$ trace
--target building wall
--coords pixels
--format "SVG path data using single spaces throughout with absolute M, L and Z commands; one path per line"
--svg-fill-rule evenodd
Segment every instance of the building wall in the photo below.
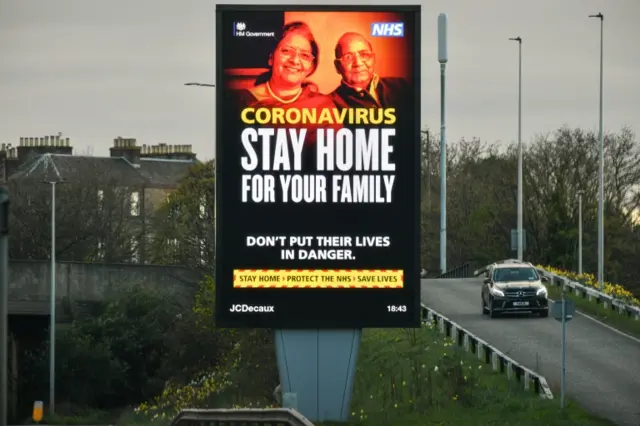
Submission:
M 135 285 L 139 285 L 151 289 L 159 289 L 171 291 L 179 298 L 186 300 L 193 295 L 202 276 L 197 272 L 183 267 L 127 264 L 109 264 L 62 262 L 56 264 L 56 301 L 81 302 L 92 302 L 101 301 L 107 296 L 117 293 L 120 289 Z M 50 296 L 50 263 L 46 261 L 10 261 L 9 274 L 9 314 L 22 314 L 43 315 L 48 313 Z

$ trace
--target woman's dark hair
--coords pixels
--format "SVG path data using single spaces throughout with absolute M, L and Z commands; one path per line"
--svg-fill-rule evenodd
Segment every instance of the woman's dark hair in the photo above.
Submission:
M 311 48 L 311 52 L 314 58 L 313 60 L 312 67 L 308 75 L 311 76 L 316 71 L 319 61 L 319 47 L 309 26 L 305 23 L 301 21 L 295 21 L 284 25 L 279 38 L 276 42 L 272 50 L 272 55 L 283 40 L 291 33 L 299 33 L 309 41 Z M 267 82 L 271 76 L 271 69 L 257 77 L 254 85 L 258 85 Z

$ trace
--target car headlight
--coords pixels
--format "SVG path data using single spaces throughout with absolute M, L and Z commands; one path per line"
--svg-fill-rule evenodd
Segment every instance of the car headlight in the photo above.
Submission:
M 542 296 L 546 297 L 548 294 L 547 289 L 543 287 L 538 290 L 536 294 L 538 296 Z
M 493 287 L 491 291 L 492 293 L 493 294 L 500 297 L 504 297 L 504 292 L 497 288 Z

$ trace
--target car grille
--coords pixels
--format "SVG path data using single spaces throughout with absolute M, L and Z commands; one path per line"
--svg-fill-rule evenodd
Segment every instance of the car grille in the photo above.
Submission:
M 532 290 L 526 289 L 528 290 L 506 290 L 505 295 L 509 298 L 527 298 L 536 296 L 537 291 L 536 290 Z

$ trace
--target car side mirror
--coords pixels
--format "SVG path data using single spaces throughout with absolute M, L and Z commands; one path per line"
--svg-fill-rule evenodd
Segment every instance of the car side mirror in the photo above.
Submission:
M 541 282 L 544 283 L 549 283 L 549 278 L 545 276 L 542 276 L 541 278 Z
M 486 278 L 483 280 L 484 284 L 491 284 L 491 280 L 490 278 Z

